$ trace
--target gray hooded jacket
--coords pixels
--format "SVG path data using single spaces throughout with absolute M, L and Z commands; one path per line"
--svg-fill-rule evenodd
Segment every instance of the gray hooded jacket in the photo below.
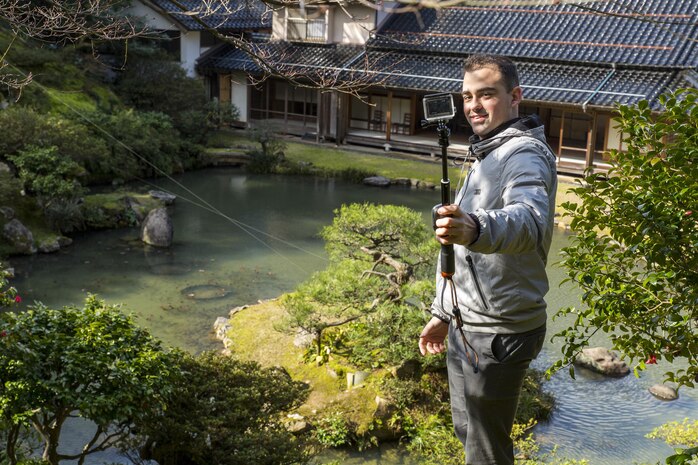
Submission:
M 471 213 L 479 220 L 480 236 L 469 246 L 454 245 L 456 269 L 453 279 L 457 292 L 457 299 L 464 323 L 464 330 L 489 333 L 522 333 L 539 327 L 546 323 L 546 305 L 544 297 L 549 287 L 545 268 L 552 237 L 557 179 L 554 156 L 546 142 L 542 124 L 537 116 L 532 116 L 517 121 L 492 137 L 473 143 L 469 151 L 476 159 L 469 172 L 463 187 L 457 194 L 455 201 L 464 212 Z M 432 306 L 432 314 L 446 321 L 451 319 L 453 305 L 447 283 L 437 271 L 437 294 Z

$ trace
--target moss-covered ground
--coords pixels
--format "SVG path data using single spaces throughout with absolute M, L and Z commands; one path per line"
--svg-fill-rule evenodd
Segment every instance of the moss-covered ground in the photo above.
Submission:
M 234 344 L 229 348 L 235 356 L 241 359 L 255 361 L 264 366 L 283 366 L 293 378 L 307 383 L 311 388 L 309 398 L 299 410 L 299 414 L 310 417 L 334 411 L 341 412 L 345 418 L 356 425 L 359 433 L 371 423 L 375 409 L 375 398 L 378 394 L 374 380 L 348 390 L 345 373 L 340 370 L 335 371 L 331 369 L 332 363 L 319 365 L 314 363 L 307 363 L 304 359 L 305 349 L 296 347 L 292 335 L 277 331 L 273 328 L 282 318 L 284 311 L 276 300 L 263 302 L 246 308 L 233 316 L 230 321 L 231 328 L 228 335 Z M 372 374 L 375 378 L 381 374 Z

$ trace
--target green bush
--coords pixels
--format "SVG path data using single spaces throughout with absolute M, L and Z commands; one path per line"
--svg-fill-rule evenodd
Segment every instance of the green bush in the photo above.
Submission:
M 352 431 L 353 429 L 345 417 L 342 413 L 336 412 L 321 418 L 315 423 L 314 437 L 321 445 L 329 447 L 338 447 L 352 444 Z
M 278 167 L 283 161 L 285 157 L 283 152 L 286 148 L 286 144 L 280 136 L 268 124 L 256 127 L 250 128 L 247 132 L 249 138 L 254 142 L 259 144 L 259 148 L 251 150 L 247 152 L 250 156 L 250 161 L 247 167 L 248 171 L 254 173 L 270 173 L 275 172 Z
M 81 205 L 81 199 L 73 198 L 69 199 L 55 199 L 44 207 L 44 215 L 48 224 L 51 229 L 59 231 L 62 233 L 69 233 L 77 230 L 81 230 L 85 229 L 85 220 L 83 216 Z
M 240 361 L 228 356 L 209 352 L 196 356 L 181 353 L 177 364 L 178 374 L 175 378 L 175 387 L 165 409 L 158 415 L 143 419 L 135 425 L 138 432 L 137 441 L 124 444 L 127 450 L 140 449 L 142 459 L 154 459 L 161 465 L 235 465 L 242 464 L 279 465 L 304 464 L 308 458 L 302 445 L 283 425 L 282 418 L 290 410 L 299 406 L 307 396 L 307 385 L 294 380 L 281 368 L 264 368 L 254 362 Z
M 10 307 L 14 305 L 19 301 L 21 301 L 21 296 L 19 300 L 17 298 L 17 291 L 14 287 L 10 286 L 8 281 L 9 275 L 2 262 L 0 262 L 0 309 L 5 309 Z
M 56 146 L 45 148 L 28 146 L 26 150 L 20 150 L 18 154 L 9 157 L 17 168 L 19 176 L 27 193 L 36 195 L 44 206 L 56 199 L 73 199 L 84 193 L 78 179 L 83 173 L 82 168 L 72 160 L 59 154 Z
M 225 126 L 227 126 L 239 120 L 240 116 L 240 113 L 237 107 L 233 104 L 229 102 L 221 102 L 217 99 L 214 99 L 206 104 L 205 108 L 206 110 L 206 121 L 209 127 L 218 130 Z
M 110 154 L 109 167 L 111 171 L 111 177 L 124 181 L 140 177 L 153 177 L 180 171 L 193 163 L 196 157 L 192 146 L 182 141 L 170 118 L 162 113 L 141 113 L 131 110 L 124 110 L 111 115 L 97 114 L 92 116 L 92 120 L 110 136 L 105 139 Z
M 0 131 L 5 137 L 0 138 L 0 159 L 9 159 L 9 155 L 15 155 L 30 145 L 43 148 L 56 147 L 57 153 L 64 157 L 68 157 L 76 162 L 86 170 L 83 179 L 85 184 L 107 181 L 110 177 L 110 167 L 109 152 L 105 143 L 101 138 L 91 132 L 88 127 L 78 122 L 64 117 L 41 114 L 28 107 L 14 105 L 9 108 L 0 112 Z
M 635 363 L 636 376 L 649 364 L 680 359 L 685 367 L 671 372 L 671 365 L 666 365 L 665 379 L 680 386 L 694 387 L 698 376 L 698 334 L 695 330 L 698 314 L 698 229 L 696 225 L 698 199 L 696 155 L 698 151 L 698 88 L 659 97 L 666 110 L 658 115 L 645 100 L 632 107 L 618 107 L 620 129 L 625 136 L 626 151 L 611 151 L 611 166 L 608 175 L 589 174 L 581 185 L 573 190 L 581 201 L 562 204 L 571 218 L 571 227 L 576 232 L 569 245 L 562 250 L 568 280 L 579 286 L 582 305 L 578 308 L 564 308 L 558 314 L 570 316 L 571 325 L 554 336 L 563 338 L 563 359 L 555 363 L 553 370 L 569 364 L 597 332 L 607 334 L 616 350 Z
M 130 426 L 144 418 L 151 418 L 162 409 L 171 389 L 170 376 L 171 358 L 148 332 L 139 328 L 115 306 L 108 305 L 93 296 L 88 296 L 83 308 L 70 307 L 54 310 L 39 304 L 24 312 L 0 312 L 0 390 L 0 430 L 7 432 L 1 446 L 12 464 L 17 460 L 17 442 L 23 431 L 34 430 L 43 448 L 43 458 L 54 465 L 69 458 L 83 462 L 85 456 L 113 445 L 116 439 L 130 435 Z M 93 441 L 88 441 L 74 458 L 59 451 L 59 440 L 65 424 L 77 411 L 83 419 L 93 422 L 96 433 Z
M 7 160 L 9 155 L 16 154 L 29 143 L 35 142 L 37 137 L 43 124 L 45 117 L 30 108 L 14 105 L 6 109 L 0 111 L 0 140 L 0 159 Z
M 117 93 L 126 105 L 143 112 L 164 113 L 171 118 L 174 126 L 186 137 L 197 143 L 202 143 L 210 128 L 205 88 L 200 79 L 188 77 L 178 61 L 174 60 L 163 51 L 150 44 L 142 42 L 129 50 L 129 58 L 124 71 L 119 75 L 115 87 Z
M 18 169 L 19 177 L 23 183 L 25 191 L 29 194 L 36 196 L 38 203 L 52 226 L 60 231 L 70 231 L 79 227 L 82 222 L 77 200 L 85 191 L 78 179 L 85 172 L 78 164 L 66 157 L 60 155 L 56 147 L 42 148 L 28 146 L 26 150 L 20 150 L 18 154 L 8 157 Z
M 106 181 L 109 176 L 110 163 L 107 145 L 102 138 L 95 134 L 82 122 L 59 116 L 45 116 L 39 128 L 35 144 L 44 147 L 55 146 L 60 154 L 65 157 L 69 157 L 85 169 L 83 184 L 92 184 Z

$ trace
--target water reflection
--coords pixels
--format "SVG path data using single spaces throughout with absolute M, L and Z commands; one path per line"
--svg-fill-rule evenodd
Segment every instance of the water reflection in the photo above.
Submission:
M 98 294 L 111 303 L 120 302 L 144 325 L 165 342 L 194 352 L 220 347 L 210 334 L 213 321 L 234 307 L 277 296 L 292 289 L 312 273 L 326 266 L 325 253 L 317 232 L 332 221 L 334 211 L 344 203 L 367 202 L 404 205 L 425 212 L 425 222 L 432 205 L 439 201 L 438 193 L 397 188 L 379 189 L 327 180 L 268 176 L 248 176 L 238 171 L 219 169 L 186 174 L 179 180 L 229 217 L 274 237 L 249 229 L 241 229 L 231 222 L 180 198 L 173 209 L 175 231 L 174 246 L 166 251 L 144 247 L 136 230 L 105 231 L 76 237 L 72 247 L 51 255 L 41 255 L 13 260 L 18 277 L 14 284 L 28 303 L 36 299 L 54 307 L 81 303 L 87 292 Z M 664 366 L 651 366 L 640 380 L 630 376 L 619 380 L 602 379 L 581 374 L 575 382 L 565 372 L 557 374 L 546 387 L 557 397 L 557 407 L 550 423 L 537 426 L 535 431 L 540 441 L 550 447 L 557 444 L 560 456 L 589 459 L 592 465 L 624 465 L 643 462 L 655 463 L 673 451 L 661 442 L 643 438 L 651 429 L 667 421 L 698 417 L 698 397 L 693 390 L 682 390 L 679 401 L 668 403 L 656 400 L 646 390 L 651 385 L 660 381 Z M 564 272 L 554 264 L 559 261 L 559 250 L 568 239 L 561 233 L 554 236 L 549 268 L 551 291 L 547 298 L 551 313 L 562 307 L 577 304 L 577 292 L 571 288 L 559 288 Z M 339 453 L 331 458 L 347 464 L 415 464 L 398 449 L 384 448 L 360 454 Z M 561 341 L 547 343 L 534 366 L 543 369 L 552 364 L 560 350 Z M 226 289 L 224 295 L 210 299 L 191 299 L 182 289 Z M 564 321 L 549 321 L 549 335 L 563 327 Z M 176 190 L 170 181 L 160 181 L 164 188 Z M 607 342 L 599 337 L 595 342 L 602 345 Z

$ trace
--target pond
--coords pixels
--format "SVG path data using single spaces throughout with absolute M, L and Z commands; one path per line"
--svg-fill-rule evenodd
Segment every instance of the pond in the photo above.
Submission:
M 112 303 L 123 303 L 126 310 L 133 312 L 139 322 L 165 342 L 194 352 L 221 347 L 211 336 L 212 322 L 236 306 L 276 297 L 292 288 L 328 263 L 318 231 L 333 220 L 334 211 L 343 204 L 362 202 L 404 205 L 425 213 L 425 222 L 433 204 L 440 200 L 438 193 L 400 188 L 382 189 L 323 179 L 249 175 L 234 169 L 214 169 L 184 174 L 176 180 L 225 215 L 214 214 L 189 192 L 182 191 L 170 180 L 156 181 L 161 186 L 180 195 L 172 211 L 176 238 L 170 250 L 154 250 L 142 246 L 136 229 L 98 232 L 75 236 L 74 245 L 55 254 L 12 259 L 18 278 L 13 282 L 26 302 L 41 301 L 53 307 L 71 304 L 79 305 L 89 291 Z M 661 381 L 661 366 L 652 366 L 641 378 L 603 379 L 581 373 L 573 381 L 566 372 L 554 376 L 546 386 L 558 400 L 551 422 L 535 427 L 536 436 L 546 449 L 558 444 L 558 456 L 589 459 L 591 465 L 625 465 L 635 463 L 657 463 L 673 451 L 662 442 L 645 439 L 644 435 L 666 421 L 698 417 L 698 395 L 691 389 L 682 390 L 679 401 L 659 402 L 646 391 L 649 386 Z M 579 303 L 574 289 L 558 287 L 564 273 L 557 265 L 559 250 L 569 238 L 562 233 L 555 234 L 549 268 L 551 291 L 547 298 L 551 314 L 558 308 Z M 394 446 L 361 453 L 325 456 L 349 464 L 417 464 Z M 559 343 L 548 342 L 533 366 L 544 370 L 559 354 Z M 91 461 L 124 461 L 109 452 Z M 83 425 L 75 423 L 71 441 L 77 445 Z M 549 335 L 560 329 L 565 322 L 549 321 Z M 62 447 L 72 448 L 70 441 Z

